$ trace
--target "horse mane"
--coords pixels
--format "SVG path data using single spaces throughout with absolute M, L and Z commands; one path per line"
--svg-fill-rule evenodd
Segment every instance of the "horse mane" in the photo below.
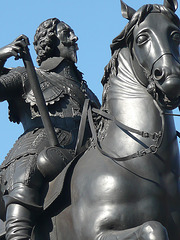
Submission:
M 107 98 L 108 94 L 108 90 L 110 85 L 110 81 L 109 80 L 111 76 L 112 75 L 113 75 L 117 76 L 118 72 L 118 68 L 119 62 L 118 56 L 122 48 L 127 47 L 129 47 L 131 53 L 132 48 L 133 38 L 133 31 L 136 25 L 139 24 L 144 21 L 148 14 L 153 13 L 161 13 L 165 15 L 173 22 L 179 27 L 180 25 L 180 21 L 177 15 L 171 10 L 162 5 L 156 4 L 148 4 L 143 6 L 136 12 L 135 13 L 132 18 L 127 24 L 123 30 L 117 37 L 113 39 L 111 46 L 110 44 L 111 52 L 112 56 L 109 62 L 104 69 L 104 74 L 101 82 L 103 86 L 102 103 L 101 109 L 108 112 Z M 106 131 L 105 130 L 106 126 L 108 123 L 108 121 L 102 117 L 99 117 L 97 127 L 99 138 L 102 139 Z
M 111 52 L 112 56 L 109 62 L 106 66 L 104 70 L 104 75 L 101 82 L 102 82 L 103 86 L 107 83 L 112 72 L 117 72 L 118 62 L 118 55 L 121 49 L 124 47 L 128 46 L 131 51 L 131 47 L 133 40 L 133 31 L 136 25 L 139 24 L 144 21 L 148 14 L 153 13 L 161 13 L 165 15 L 170 19 L 177 25 L 180 26 L 180 21 L 177 15 L 171 10 L 162 5 L 154 4 L 148 4 L 143 6 L 134 14 L 132 18 L 128 23 L 123 30 L 117 37 L 113 39 L 111 46 L 110 44 Z

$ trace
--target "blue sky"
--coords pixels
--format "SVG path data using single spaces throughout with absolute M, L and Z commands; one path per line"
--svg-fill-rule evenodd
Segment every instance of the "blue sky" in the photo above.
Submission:
M 35 66 L 37 66 L 36 61 L 36 56 L 33 47 L 33 39 L 36 29 L 41 22 L 52 17 L 56 17 L 68 23 L 74 30 L 79 39 L 78 43 L 79 47 L 78 56 L 78 61 L 77 65 L 80 71 L 84 72 L 84 78 L 87 82 L 89 87 L 98 97 L 101 101 L 102 90 L 101 81 L 105 65 L 109 62 L 111 56 L 109 46 L 113 38 L 117 36 L 128 21 L 122 18 L 121 13 L 120 0 L 93 0 L 89 1 L 85 0 L 38 0 L 24 1 L 20 0 L 16 1 L 11 0 L 1 1 L 0 27 L 1 31 L 0 36 L 0 48 L 8 44 L 21 34 L 25 34 L 29 37 L 31 45 L 30 50 Z M 23 131 L 22 126 L 9 122 L 8 117 L 8 106 L 6 102 L 2 102 L 0 106 L 0 162 L 2 161 L 7 153 L 13 145 L 14 142 Z M 164 0 L 124 0 L 125 2 L 136 10 L 143 5 L 149 3 L 155 3 L 162 4 Z M 13 57 L 6 62 L 6 67 L 24 66 L 23 65 L 21 60 L 15 61 Z M 177 128 L 180 130 L 180 119 L 175 119 Z M 177 15 L 180 16 L 180 9 L 177 11 Z

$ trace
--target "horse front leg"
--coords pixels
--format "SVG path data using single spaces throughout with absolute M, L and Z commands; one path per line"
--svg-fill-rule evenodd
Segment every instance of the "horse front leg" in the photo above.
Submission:
M 96 240 L 169 240 L 168 234 L 165 228 L 158 222 L 154 221 L 151 221 L 147 222 L 142 225 L 135 228 L 119 231 L 109 231 L 101 233 L 97 236 Z

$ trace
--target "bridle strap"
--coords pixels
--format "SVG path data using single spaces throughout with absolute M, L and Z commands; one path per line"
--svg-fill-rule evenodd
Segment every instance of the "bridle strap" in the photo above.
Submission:
M 163 137 L 164 131 L 164 114 L 160 107 L 159 106 L 156 101 L 154 101 L 155 105 L 159 112 L 161 117 L 162 124 L 161 131 L 152 133 L 149 133 L 145 131 L 136 130 L 136 129 L 129 127 L 117 120 L 115 117 L 108 113 L 99 109 L 93 108 L 91 108 L 90 101 L 86 98 L 83 108 L 80 125 L 76 144 L 75 151 L 77 154 L 82 151 L 81 150 L 83 140 L 84 136 L 87 119 L 88 116 L 88 118 L 89 124 L 95 144 L 97 148 L 101 153 L 107 157 L 108 157 L 115 161 L 126 161 L 135 158 L 144 156 L 151 153 L 154 154 L 157 152 L 161 145 Z M 110 156 L 106 150 L 101 148 L 98 138 L 93 119 L 92 112 L 96 114 L 100 115 L 105 118 L 112 121 L 119 127 L 123 130 L 137 134 L 145 138 L 150 138 L 156 143 L 151 145 L 147 148 L 142 149 L 134 153 L 124 157 L 117 157 L 117 158 Z
M 168 113 L 164 113 L 165 115 L 174 116 L 180 117 L 180 114 Z M 180 137 L 180 132 L 176 130 L 176 134 L 179 139 Z
M 165 115 L 176 116 L 180 117 L 180 114 L 168 113 L 164 113 Z
M 109 120 L 113 121 L 116 125 L 122 129 L 139 135 L 145 138 L 150 138 L 154 141 L 156 141 L 159 137 L 160 134 L 161 136 L 161 132 L 157 133 L 156 132 L 152 133 L 147 133 L 149 132 L 137 130 L 128 126 L 127 126 L 120 122 L 113 116 L 108 113 L 106 113 L 106 112 L 99 109 L 97 109 L 93 108 L 92 111 L 93 112 L 98 114 Z
M 147 133 L 143 131 L 136 130 L 125 125 L 118 121 L 111 115 L 101 110 L 93 108 L 92 110 L 91 107 L 92 106 L 89 106 L 88 111 L 88 118 L 90 127 L 94 141 L 95 144 L 97 148 L 101 153 L 107 157 L 108 157 L 115 161 L 126 161 L 135 158 L 144 156 L 147 154 L 151 154 L 149 153 L 155 154 L 160 147 L 162 142 L 164 130 L 164 117 L 161 110 L 157 104 L 156 102 L 156 107 L 157 107 L 160 113 L 161 118 L 162 122 L 162 127 L 160 132 L 158 133 L 148 134 L 150 133 L 144 134 L 141 133 Z M 154 145 L 150 145 L 150 147 L 142 149 L 138 151 L 137 152 L 124 157 L 118 157 L 116 158 L 109 155 L 106 150 L 102 149 L 99 142 L 93 120 L 92 113 L 93 112 L 99 114 L 107 119 L 114 121 L 116 125 L 123 129 L 127 131 L 132 131 L 130 132 L 136 133 L 144 137 L 151 137 L 156 143 Z M 152 138 L 152 136 L 156 136 L 154 137 Z
M 87 112 L 89 105 L 89 99 L 85 99 L 85 100 L 82 113 L 81 118 L 80 124 L 79 127 L 78 135 L 76 143 L 75 151 L 75 155 L 80 153 L 81 152 L 82 144 L 84 136 L 86 124 L 87 118 Z
M 116 158 L 111 156 L 106 152 L 108 151 L 103 150 L 100 145 L 98 140 L 96 132 L 93 121 L 91 107 L 89 107 L 88 112 L 88 116 L 90 128 L 91 128 L 92 136 L 94 140 L 94 142 L 98 150 L 105 156 L 114 160 L 115 161 L 125 161 L 138 157 L 140 157 L 152 152 L 152 150 L 148 149 L 144 149 L 137 152 L 133 154 L 123 157 Z

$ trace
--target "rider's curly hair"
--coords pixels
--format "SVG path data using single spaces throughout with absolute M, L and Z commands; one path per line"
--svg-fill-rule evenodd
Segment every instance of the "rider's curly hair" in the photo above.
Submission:
M 34 38 L 34 47 L 37 54 L 37 61 L 38 65 L 41 65 L 42 61 L 46 60 L 48 58 L 53 56 L 56 46 L 55 41 L 57 36 L 56 35 L 56 27 L 59 22 L 60 24 L 60 20 L 56 18 L 51 18 L 41 23 L 37 29 Z

